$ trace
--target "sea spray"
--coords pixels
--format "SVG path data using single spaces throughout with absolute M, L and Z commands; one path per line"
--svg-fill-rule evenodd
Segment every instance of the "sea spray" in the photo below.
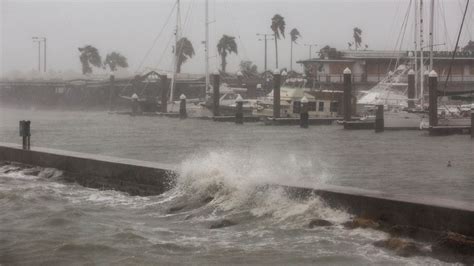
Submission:
M 215 150 L 191 156 L 180 165 L 174 194 L 180 194 L 182 198 L 181 202 L 193 203 L 195 208 L 202 206 L 194 203 L 201 202 L 205 199 L 211 199 L 208 204 L 216 210 L 212 212 L 213 218 L 220 217 L 228 217 L 234 215 L 240 215 L 245 211 L 255 218 L 262 217 L 269 217 L 276 222 L 293 221 L 299 226 L 312 218 L 323 218 L 339 222 L 348 219 L 349 215 L 341 211 L 330 209 L 317 196 L 312 196 L 308 199 L 293 199 L 280 184 L 289 185 L 297 185 L 301 182 L 308 182 L 308 168 L 312 168 L 311 161 L 298 158 L 293 154 L 277 156 L 271 154 L 241 153 L 234 151 Z M 313 180 L 313 184 L 317 185 L 320 181 L 317 175 Z

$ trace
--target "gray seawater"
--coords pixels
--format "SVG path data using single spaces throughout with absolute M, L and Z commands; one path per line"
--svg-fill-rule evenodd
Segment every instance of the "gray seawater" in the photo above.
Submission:
M 317 198 L 302 201 L 293 199 L 277 188 L 265 188 L 260 185 L 279 181 L 292 184 L 305 183 L 342 185 L 383 191 L 399 195 L 431 196 L 474 203 L 473 145 L 468 136 L 429 137 L 423 132 L 386 132 L 379 134 L 367 131 L 344 131 L 336 126 L 312 127 L 306 131 L 297 127 L 268 127 L 257 124 L 238 125 L 206 121 L 112 115 L 102 112 L 85 112 L 0 109 L 0 142 L 18 142 L 18 120 L 28 119 L 32 121 L 32 145 L 53 148 L 176 164 L 179 170 L 178 186 L 163 195 L 151 197 L 133 197 L 120 192 L 91 189 L 63 181 L 63 174 L 57 170 L 6 165 L 0 168 L 0 264 L 81 264 L 280 264 L 327 264 L 350 265 L 385 264 L 441 264 L 437 261 L 423 257 L 404 258 L 373 246 L 372 242 L 388 237 L 385 233 L 366 229 L 346 230 L 339 224 L 351 218 L 346 212 L 329 208 Z M 333 227 L 308 229 L 307 224 L 313 218 L 326 219 L 335 223 Z M 219 229 L 209 229 L 210 224 L 223 219 L 235 221 L 237 225 Z M 171 214 L 170 207 L 184 207 Z M 445 167 L 448 160 L 452 160 L 453 168 Z

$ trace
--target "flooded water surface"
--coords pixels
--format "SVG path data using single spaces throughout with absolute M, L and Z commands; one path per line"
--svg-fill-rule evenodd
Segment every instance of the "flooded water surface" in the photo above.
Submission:
M 468 136 L 430 137 L 424 132 L 414 131 L 386 132 L 377 135 L 371 131 L 344 131 L 338 126 L 314 126 L 307 129 L 296 127 L 270 127 L 259 124 L 238 125 L 208 121 L 114 115 L 103 112 L 70 112 L 2 109 L 0 115 L 0 141 L 19 143 L 18 120 L 32 120 L 32 147 L 37 146 L 175 164 L 180 169 L 176 187 L 162 195 L 147 197 L 134 197 L 124 193 L 86 188 L 64 180 L 64 174 L 58 170 L 11 164 L 0 166 L 0 264 L 122 264 L 126 265 L 145 264 L 280 264 L 320 264 L 353 265 L 381 264 L 398 265 L 441 264 L 441 262 L 425 257 L 404 258 L 374 246 L 373 242 L 388 237 L 385 233 L 368 229 L 347 230 L 341 224 L 351 218 L 348 213 L 327 207 L 319 198 L 297 199 L 289 197 L 283 190 L 262 185 L 274 182 L 283 182 L 297 185 L 305 183 L 338 185 L 383 191 L 389 194 L 427 196 L 474 203 L 473 154 L 473 145 Z M 314 218 L 329 220 L 334 226 L 310 229 L 307 224 Z M 230 221 L 236 225 L 215 229 L 209 229 L 221 221 Z M 453 167 L 445 167 L 448 161 L 452 162 Z

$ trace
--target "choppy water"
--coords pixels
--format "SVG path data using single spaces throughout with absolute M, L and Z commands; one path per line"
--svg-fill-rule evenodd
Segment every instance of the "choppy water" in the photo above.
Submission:
M 0 231 L 0 262 L 7 264 L 114 264 L 134 265 L 139 264 L 226 264 L 329 264 L 346 265 L 438 263 L 428 258 L 402 258 L 373 246 L 372 242 L 386 238 L 385 233 L 369 230 L 346 230 L 339 224 L 349 219 L 348 215 L 341 211 L 329 209 L 317 198 L 301 201 L 291 200 L 282 190 L 263 188 L 251 180 L 237 180 L 220 171 L 207 172 L 201 164 L 192 161 L 184 163 L 177 187 L 161 196 L 149 197 L 132 197 L 119 192 L 90 189 L 61 181 L 62 173 L 51 169 L 17 169 L 12 171 L 13 166 L 0 167 L 0 220 L 2 225 Z M 310 219 L 318 217 L 332 221 L 337 226 L 308 230 L 307 225 Z M 234 221 L 237 225 L 219 229 L 208 229 L 212 222 L 227 219 Z M 171 214 L 169 208 L 187 206 Z M 206 203 L 205 198 L 213 197 L 212 201 Z
M 367 131 L 344 131 L 336 126 L 312 127 L 306 130 L 295 127 L 270 127 L 254 124 L 239 125 L 193 120 L 182 121 L 164 118 L 132 117 L 92 112 L 25 111 L 0 109 L 0 141 L 18 142 L 18 120 L 32 119 L 32 145 L 146 160 L 179 164 L 180 174 L 176 188 L 158 197 L 132 197 L 120 192 L 95 190 L 64 182 L 61 173 L 52 169 L 28 169 L 9 165 L 0 167 L 0 264 L 93 264 L 318 264 L 357 265 L 378 264 L 436 264 L 440 262 L 423 257 L 403 258 L 373 246 L 373 242 L 387 237 L 384 233 L 365 229 L 346 230 L 340 224 L 350 218 L 345 212 L 328 208 L 317 197 L 303 201 L 289 198 L 282 190 L 260 186 L 272 181 L 325 183 L 381 190 L 396 194 L 426 195 L 473 202 L 473 145 L 468 136 L 428 137 L 422 132 L 388 132 L 377 134 Z M 312 218 L 320 218 L 335 222 L 335 227 L 308 229 L 307 224 Z M 223 219 L 233 220 L 237 225 L 220 229 L 209 229 L 210 224 Z M 446 168 L 447 160 L 453 161 L 454 167 Z M 180 210 L 169 213 L 172 207 Z

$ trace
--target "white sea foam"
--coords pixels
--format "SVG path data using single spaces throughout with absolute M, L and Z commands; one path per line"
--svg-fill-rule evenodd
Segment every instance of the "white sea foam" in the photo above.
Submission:
M 345 213 L 328 208 L 319 198 L 314 197 L 304 200 L 291 199 L 283 187 L 273 185 L 283 183 L 287 185 L 296 184 L 302 180 L 307 182 L 308 174 L 304 169 L 312 166 L 309 160 L 300 160 L 290 154 L 285 157 L 275 158 L 271 156 L 259 156 L 255 154 L 245 154 L 229 151 L 211 151 L 204 154 L 190 157 L 181 164 L 176 189 L 180 191 L 183 195 L 187 195 L 194 200 L 209 197 L 213 198 L 211 204 L 218 210 L 228 213 L 234 213 L 246 210 L 256 217 L 270 216 L 279 222 L 290 219 L 302 222 L 308 219 L 317 217 L 337 221 L 347 220 L 350 216 Z M 314 184 L 320 182 L 318 176 L 314 176 Z M 276 160 L 279 164 L 273 164 Z

